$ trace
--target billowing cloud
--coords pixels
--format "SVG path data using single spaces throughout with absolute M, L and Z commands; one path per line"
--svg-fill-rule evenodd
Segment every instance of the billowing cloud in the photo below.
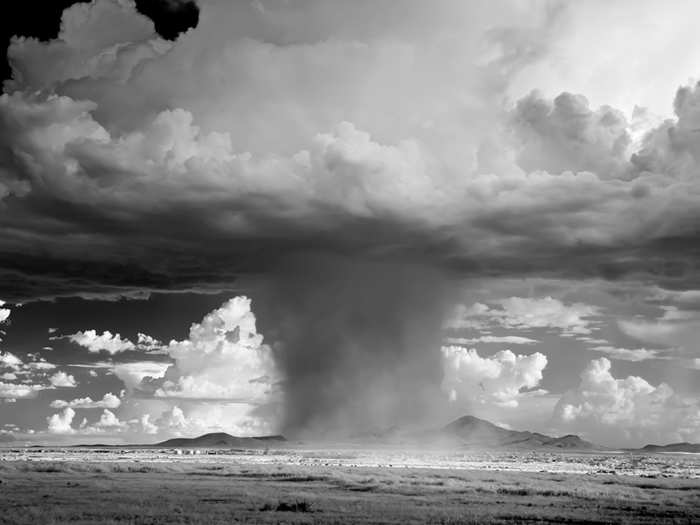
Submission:
M 55 400 L 49 405 L 53 408 L 61 409 L 68 407 L 74 409 L 104 408 L 107 409 L 115 409 L 119 407 L 121 403 L 120 398 L 111 393 L 107 393 L 100 399 L 94 401 L 89 397 L 74 399 L 70 401 L 60 400 Z
M 592 111 L 585 96 L 563 93 L 551 101 L 533 92 L 528 96 L 518 101 L 511 117 L 521 143 L 517 156 L 518 165 L 527 172 L 541 170 L 552 173 L 592 171 L 604 178 L 621 177 L 629 168 L 629 149 L 631 141 L 629 125 L 623 113 L 607 106 Z
M 447 346 L 442 348 L 444 368 L 443 388 L 449 395 L 451 402 L 469 403 L 475 401 L 507 407 L 517 407 L 519 398 L 524 391 L 537 387 L 542 379 L 542 373 L 547 364 L 546 356 L 538 352 L 528 355 L 517 355 L 509 350 L 501 351 L 489 357 L 481 357 L 476 350 L 457 346 Z
M 270 253 L 339 249 L 383 258 L 428 256 L 433 264 L 476 272 L 619 276 L 644 272 L 660 282 L 693 278 L 689 258 L 698 191 L 691 177 L 697 134 L 693 134 L 695 88 L 681 89 L 676 97 L 676 117 L 651 131 L 638 148 L 631 140 L 632 123 L 611 106 L 593 107 L 580 95 L 564 93 L 551 100 L 543 95 L 527 95 L 512 106 L 505 104 L 511 80 L 527 78 L 527 70 L 544 56 L 568 9 L 515 3 L 506 13 L 485 2 L 444 2 L 429 8 L 419 1 L 402 2 L 402 17 L 397 20 L 392 2 L 356 4 L 351 18 L 342 3 L 274 4 L 262 12 L 245 3 L 202 1 L 200 26 L 172 42 L 163 41 L 130 1 L 101 0 L 68 8 L 58 38 L 50 42 L 18 38 L 9 46 L 14 75 L 0 98 L 0 131 L 7 146 L 0 153 L 0 195 L 13 200 L 5 212 L 0 272 L 14 298 L 77 294 L 118 295 L 164 289 L 226 289 L 242 273 L 271 267 Z M 357 24 L 367 16 L 373 24 Z M 674 249 L 659 249 L 667 241 Z
M 671 442 L 686 441 L 697 442 L 700 438 L 700 406 L 696 400 L 687 400 L 678 395 L 668 384 L 664 383 L 654 386 L 641 377 L 629 376 L 623 379 L 617 379 L 611 374 L 611 362 L 603 357 L 590 362 L 582 374 L 580 384 L 562 396 L 555 408 L 553 418 L 563 429 L 585 433 L 589 437 L 603 443 L 617 445 L 625 443 L 643 444 L 651 442 Z
M 263 344 L 263 336 L 257 333 L 250 299 L 243 297 L 235 297 L 204 317 L 201 323 L 193 323 L 188 340 L 182 341 L 172 341 L 166 348 L 168 355 L 176 361 L 167 371 L 155 391 L 155 397 L 194 399 L 218 399 L 254 403 L 266 401 L 279 378 L 271 348 Z

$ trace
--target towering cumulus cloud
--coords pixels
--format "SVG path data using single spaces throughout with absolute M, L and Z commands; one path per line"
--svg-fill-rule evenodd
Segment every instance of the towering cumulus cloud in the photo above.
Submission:
M 171 41 L 163 39 L 130 0 L 94 0 L 65 10 L 58 38 L 48 42 L 17 36 L 7 51 L 13 73 L 0 97 L 0 296 L 12 303 L 67 296 L 142 297 L 153 291 L 243 291 L 253 297 L 264 346 L 251 326 L 250 303 L 226 304 L 183 344 L 168 347 L 174 363 L 151 394 L 164 399 L 263 397 L 271 391 L 266 383 L 223 384 L 222 369 L 234 369 L 231 356 L 245 356 L 244 376 L 251 380 L 273 367 L 286 396 L 284 425 L 289 429 L 367 427 L 436 414 L 434 397 L 444 395 L 439 331 L 451 299 L 452 277 L 536 275 L 557 278 L 642 279 L 670 289 L 698 284 L 697 241 L 700 205 L 698 88 L 682 88 L 675 97 L 675 117 L 662 122 L 636 117 L 575 93 L 531 93 L 548 58 L 569 49 L 561 43 L 578 3 L 512 1 L 506 9 L 490 0 L 356 0 L 247 1 L 199 0 L 199 25 Z M 482 397 L 513 405 L 523 388 L 535 388 L 547 361 L 503 352 L 494 359 L 455 350 L 456 363 L 480 363 L 489 373 Z M 483 311 L 484 319 L 530 318 L 532 305 L 558 312 L 563 303 L 551 298 L 542 303 L 513 300 Z M 139 346 L 114 338 L 112 332 L 81 332 L 83 345 L 117 354 Z M 570 336 L 590 335 L 585 318 L 595 312 L 581 309 L 572 321 L 548 318 L 534 327 L 570 327 Z M 452 378 L 455 396 L 478 395 L 462 370 Z M 53 424 L 58 430 L 71 422 L 70 406 Z M 224 314 L 235 310 L 240 329 Z

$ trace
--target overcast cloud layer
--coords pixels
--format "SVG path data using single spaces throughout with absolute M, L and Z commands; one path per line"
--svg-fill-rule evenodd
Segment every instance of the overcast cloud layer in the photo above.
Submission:
M 26 300 L 62 294 L 122 292 L 155 289 L 210 289 L 229 285 L 241 273 L 265 271 L 284 253 L 308 249 L 361 252 L 377 257 L 415 257 L 473 274 L 488 273 L 526 274 L 539 273 L 613 277 L 647 275 L 670 286 L 696 280 L 697 169 L 699 92 L 691 85 L 676 92 L 672 119 L 659 122 L 639 109 L 633 116 L 607 106 L 592 106 L 582 94 L 561 93 L 554 98 L 524 92 L 513 98 L 510 89 L 546 60 L 576 8 L 547 3 L 515 2 L 506 13 L 486 2 L 401 2 L 401 17 L 394 2 L 358 2 L 350 8 L 339 2 L 257 3 L 202 0 L 200 25 L 173 42 L 163 40 L 128 0 L 100 0 L 66 9 L 59 38 L 50 42 L 16 38 L 8 52 L 14 72 L 0 101 L 0 189 L 2 224 L 0 263 L 5 300 Z

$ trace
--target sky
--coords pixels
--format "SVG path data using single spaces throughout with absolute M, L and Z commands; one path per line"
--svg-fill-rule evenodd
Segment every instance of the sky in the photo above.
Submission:
M 280 433 L 298 438 L 340 438 L 389 429 L 435 428 L 468 413 L 510 428 L 560 435 L 573 433 L 600 444 L 618 447 L 700 440 L 700 243 L 700 88 L 697 84 L 700 49 L 692 44 L 700 5 L 693 1 L 554 1 L 242 0 L 157 1 L 95 0 L 86 3 L 58 2 L 9 17 L 2 31 L 9 39 L 0 115 L 0 440 L 9 443 L 145 443 L 221 430 L 240 436 Z

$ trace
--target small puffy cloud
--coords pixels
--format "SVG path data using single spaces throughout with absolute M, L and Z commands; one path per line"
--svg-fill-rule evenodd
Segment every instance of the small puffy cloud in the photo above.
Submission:
M 616 379 L 611 372 L 611 362 L 606 358 L 602 357 L 591 361 L 581 375 L 580 385 L 562 395 L 554 410 L 553 419 L 566 432 L 580 432 L 601 443 L 615 445 L 634 443 L 641 444 L 656 442 L 700 441 L 700 404 L 695 400 L 686 400 L 677 395 L 671 387 L 664 383 L 654 386 L 639 376 L 629 376 L 623 379 Z
M 158 340 L 146 334 L 138 333 L 137 338 L 137 343 L 136 345 L 138 349 L 153 353 L 159 351 L 163 347 L 162 343 Z
M 581 303 L 575 303 L 567 304 L 557 299 L 548 296 L 541 298 L 532 298 L 512 297 L 496 301 L 493 307 L 480 303 L 476 303 L 468 308 L 462 304 L 457 308 L 453 317 L 447 324 L 447 328 L 470 328 L 477 329 L 492 326 L 499 326 L 511 329 L 527 330 L 535 328 L 548 328 L 560 330 L 563 336 L 586 335 L 592 332 L 590 325 L 599 312 L 597 307 Z
M 109 410 L 105 408 L 102 413 L 99 420 L 91 427 L 87 427 L 89 432 L 90 429 L 115 431 L 119 429 L 123 429 L 127 427 L 127 423 L 120 421 L 118 417 L 114 413 Z
M 150 414 L 143 414 L 138 420 L 140 426 L 140 430 L 145 434 L 150 435 L 156 434 L 159 432 L 159 428 L 150 421 Z
M 114 409 L 118 408 L 121 404 L 120 398 L 111 393 L 106 393 L 101 399 L 94 401 L 89 397 L 74 399 L 70 401 L 58 400 L 53 401 L 50 405 L 53 408 L 61 409 L 64 408 L 69 407 L 73 409 L 84 409 L 97 408 Z
M 68 407 L 62 410 L 62 412 L 52 415 L 47 418 L 48 426 L 48 432 L 52 434 L 73 434 L 75 431 L 71 425 L 76 413 L 72 408 Z
M 113 334 L 107 330 L 100 334 L 93 330 L 82 331 L 66 336 L 71 341 L 86 348 L 91 352 L 98 353 L 96 352 L 105 351 L 112 355 L 122 352 L 135 349 L 135 345 L 127 339 L 122 339 L 119 333 Z
M 546 356 L 538 352 L 528 355 L 517 355 L 509 350 L 501 351 L 489 357 L 481 357 L 476 350 L 457 346 L 442 347 L 444 376 L 442 386 L 452 401 L 468 401 L 477 400 L 481 403 L 489 403 L 505 407 L 517 407 L 519 397 L 523 395 L 523 390 L 535 388 L 542 379 L 542 373 L 547 364 Z
M 52 375 L 49 379 L 50 384 L 54 387 L 69 388 L 73 388 L 77 386 L 74 376 L 70 375 L 63 371 L 59 371 Z
M 0 324 L 6 322 L 9 317 L 12 311 L 8 308 L 4 308 L 5 304 L 6 304 L 4 301 L 0 300 Z

